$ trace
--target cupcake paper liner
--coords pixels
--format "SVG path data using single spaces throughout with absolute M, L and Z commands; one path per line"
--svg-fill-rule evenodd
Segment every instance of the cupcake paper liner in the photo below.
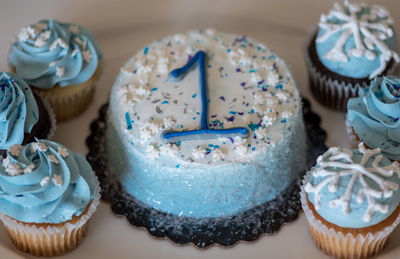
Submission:
M 400 216 L 399 214 L 392 224 L 374 233 L 359 234 L 355 235 L 350 233 L 344 234 L 340 231 L 337 231 L 332 228 L 329 228 L 318 219 L 316 219 L 311 209 L 309 208 L 307 196 L 305 190 L 305 186 L 308 182 L 310 177 L 310 171 L 305 175 L 301 188 L 300 197 L 303 209 L 309 224 L 310 232 L 318 247 L 327 254 L 342 258 L 364 258 L 372 255 L 382 250 L 387 242 L 396 226 L 400 223 Z
M 65 96 L 60 96 L 59 93 L 53 91 L 42 89 L 32 86 L 31 87 L 32 91 L 39 95 L 44 99 L 45 99 L 49 102 L 58 121 L 61 122 L 66 121 L 73 118 L 77 116 L 85 110 L 92 100 L 94 96 L 95 87 L 99 79 L 102 72 L 102 63 L 99 62 L 98 67 L 95 72 L 89 80 L 79 85 L 66 87 L 79 87 L 83 88 L 79 91 L 75 91 L 73 94 L 69 94 Z M 16 71 L 15 67 L 9 62 L 9 70 L 15 73 Z
M 360 141 L 359 140 L 355 134 L 353 129 L 351 125 L 350 126 L 350 122 L 347 118 L 347 115 L 345 119 L 346 132 L 350 142 L 350 144 L 352 148 L 356 148 L 358 145 Z
M 38 256 L 54 256 L 63 254 L 75 248 L 82 240 L 87 230 L 88 225 L 88 221 L 96 210 L 100 201 L 100 192 L 99 181 L 95 175 L 96 187 L 96 192 L 94 198 L 87 209 L 79 216 L 66 222 L 57 224 L 26 223 L 19 221 L 0 212 L 0 218 L 5 226 L 8 233 L 12 241 L 17 248 L 25 252 Z
M 369 86 L 369 83 L 357 83 L 353 84 L 344 82 L 337 79 L 333 79 L 328 76 L 323 74 L 313 63 L 309 55 L 309 47 L 313 42 L 318 26 L 314 25 L 307 31 L 306 38 L 303 45 L 303 56 L 304 56 L 308 72 L 310 88 L 312 93 L 318 102 L 325 106 L 335 110 L 343 111 L 347 111 L 347 102 L 349 98 L 356 97 L 359 95 L 360 91 Z M 385 74 L 394 74 L 398 64 L 395 62 Z
M 303 115 L 308 142 L 308 149 L 306 154 L 308 163 L 305 169 L 300 171 L 297 179 L 275 199 L 235 215 L 216 218 L 190 218 L 161 212 L 139 201 L 125 191 L 116 178 L 108 169 L 106 150 L 107 114 L 108 104 L 103 105 L 99 112 L 99 116 L 91 125 L 91 134 L 86 141 L 89 151 L 87 158 L 93 168 L 98 174 L 102 189 L 102 198 L 110 202 L 111 208 L 116 214 L 125 216 L 129 223 L 135 226 L 145 228 L 152 236 L 168 238 L 178 244 L 184 244 L 191 243 L 200 248 L 204 248 L 217 244 L 227 247 L 231 246 L 241 241 L 252 241 L 266 234 L 274 234 L 278 232 L 283 224 L 290 222 L 296 219 L 301 208 L 299 193 L 302 176 L 313 164 L 316 158 L 328 149 L 325 145 L 326 133 L 320 126 L 320 117 L 312 112 L 310 104 L 307 100 L 303 99 Z

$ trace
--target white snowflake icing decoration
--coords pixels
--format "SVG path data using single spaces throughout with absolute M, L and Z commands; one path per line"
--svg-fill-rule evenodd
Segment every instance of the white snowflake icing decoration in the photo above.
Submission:
M 396 62 L 400 62 L 399 55 L 388 47 L 383 40 L 387 39 L 393 36 L 393 31 L 390 26 L 393 22 L 389 15 L 388 11 L 384 7 L 376 5 L 372 5 L 369 13 L 364 12 L 360 13 L 366 4 L 350 3 L 346 1 L 343 4 L 339 3 L 335 3 L 333 9 L 326 15 L 323 14 L 320 19 L 319 27 L 326 30 L 324 34 L 317 38 L 317 42 L 324 42 L 333 34 L 342 31 L 341 35 L 333 47 L 323 56 L 327 59 L 334 61 L 349 62 L 349 56 L 360 57 L 364 56 L 370 60 L 377 59 L 374 49 L 376 48 L 381 52 L 380 59 L 380 67 L 371 73 L 370 79 L 382 73 L 385 69 L 388 62 L 393 58 Z M 353 35 L 356 47 L 349 50 L 346 54 L 344 51 L 344 45 L 351 36 Z M 341 24 L 334 24 L 327 21 L 332 18 L 336 18 L 340 20 Z
M 345 149 L 340 149 L 336 147 L 331 147 L 324 155 L 319 157 L 317 161 L 318 165 L 312 172 L 313 177 L 324 177 L 326 178 L 314 187 L 309 183 L 306 184 L 305 189 L 307 193 L 314 193 L 315 207 L 319 211 L 321 204 L 321 197 L 320 192 L 327 185 L 330 192 L 336 192 L 339 187 L 341 177 L 348 176 L 352 176 L 343 195 L 336 199 L 330 201 L 329 205 L 331 208 L 342 207 L 344 215 L 348 215 L 351 211 L 350 204 L 354 185 L 358 182 L 361 186 L 356 198 L 356 202 L 360 204 L 363 203 L 366 197 L 368 205 L 363 217 L 363 222 L 369 222 L 376 211 L 383 213 L 387 213 L 389 208 L 387 204 L 381 203 L 375 199 L 387 198 L 391 197 L 394 191 L 398 189 L 398 184 L 392 181 L 384 179 L 384 177 L 392 177 L 394 173 L 400 179 L 400 171 L 398 162 L 394 162 L 388 166 L 380 167 L 379 164 L 383 157 L 379 148 L 370 150 L 365 148 L 364 144 L 360 143 L 358 147 L 359 152 L 363 155 L 360 163 L 355 163 L 352 158 L 353 154 L 351 150 Z M 376 183 L 377 188 L 371 187 L 366 180 L 366 177 Z M 373 159 L 370 166 L 366 168 L 366 163 L 371 159 Z M 339 168 L 339 171 L 334 171 L 330 168 Z
M 80 31 L 78 26 L 76 25 L 71 25 L 68 27 L 68 31 L 75 34 L 79 34 L 79 30 Z

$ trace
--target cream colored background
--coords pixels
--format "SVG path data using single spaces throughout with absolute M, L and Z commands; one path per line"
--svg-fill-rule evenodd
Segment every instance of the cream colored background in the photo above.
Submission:
M 17 34 L 20 28 L 44 18 L 54 18 L 63 21 L 82 24 L 93 31 L 103 51 L 104 57 L 104 72 L 99 83 L 94 101 L 86 112 L 76 119 L 58 126 L 55 139 L 77 152 L 86 153 L 85 139 L 89 132 L 89 124 L 96 117 L 98 108 L 107 100 L 108 93 L 119 70 L 126 60 L 147 43 L 167 35 L 191 29 L 211 27 L 222 31 L 248 35 L 264 43 L 273 49 L 291 65 L 292 71 L 304 95 L 312 101 L 314 110 L 323 118 L 322 127 L 329 132 L 327 145 L 348 146 L 343 120 L 344 114 L 327 110 L 316 103 L 310 95 L 307 85 L 306 69 L 302 57 L 302 44 L 307 28 L 318 20 L 321 13 L 328 10 L 333 4 L 333 0 L 181 0 L 148 0 L 144 1 L 98 0 L 35 0 L 0 0 L 0 71 L 7 71 L 7 56 L 11 41 Z M 131 227 L 125 219 L 113 215 L 108 204 L 103 202 L 91 221 L 89 231 L 85 240 L 76 250 L 60 258 L 254 258 L 325 258 L 324 254 L 316 248 L 308 232 L 306 220 L 303 214 L 293 223 L 284 226 L 278 234 L 273 236 L 264 236 L 252 243 L 242 242 L 231 248 L 223 248 L 216 246 L 203 250 L 188 245 L 179 247 L 168 240 L 157 240 L 141 229 Z M 3 227 L 0 226 L 0 258 L 24 258 L 29 256 L 16 250 L 9 240 Z M 378 258 L 399 258 L 400 250 L 400 229 L 396 230 L 388 246 Z M 397 22 L 396 29 L 400 33 L 400 0 L 375 0 L 375 3 L 386 5 Z

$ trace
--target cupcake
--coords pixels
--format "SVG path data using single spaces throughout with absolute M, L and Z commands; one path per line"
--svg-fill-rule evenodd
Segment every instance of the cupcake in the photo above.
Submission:
M 347 117 L 347 131 L 354 146 L 356 146 L 360 141 L 364 142 L 367 147 L 372 148 L 380 148 L 385 156 L 392 160 L 400 161 L 400 79 L 391 75 L 386 77 L 379 77 L 372 81 L 370 86 L 358 97 L 349 99 L 347 107 L 348 108 Z
M 51 138 L 55 129 L 55 120 L 53 112 L 49 105 L 36 94 L 33 94 L 26 82 L 20 77 L 11 73 L 1 72 L 0 75 L 0 156 L 5 156 L 7 149 L 16 144 L 26 144 L 32 142 L 36 138 Z
M 301 197 L 302 206 L 309 224 L 310 232 L 318 247 L 328 254 L 336 257 L 347 258 L 362 258 L 370 256 L 382 250 L 395 227 L 400 223 L 400 192 L 399 188 L 400 180 L 400 171 L 398 162 L 392 162 L 383 155 L 379 149 L 367 149 L 361 142 L 357 149 L 352 150 L 336 147 L 332 147 L 324 154 L 318 158 L 317 165 L 307 173 L 303 182 Z
M 0 168 L 0 217 L 16 247 L 23 251 L 34 255 L 47 256 L 53 256 L 62 254 L 74 248 L 79 244 L 86 232 L 88 221 L 99 203 L 99 187 L 97 179 L 89 164 L 82 154 L 75 154 L 59 144 L 46 140 L 41 140 L 24 146 L 15 145 L 10 148 L 5 159 L 3 159 Z
M 376 76 L 390 74 L 394 71 L 400 59 L 397 53 L 397 41 L 393 25 L 393 21 L 388 12 L 384 7 L 376 5 L 369 6 L 362 3 L 351 3 L 346 1 L 335 3 L 329 13 L 321 16 L 318 26 L 312 29 L 305 45 L 305 58 L 308 69 L 311 91 L 317 100 L 323 105 L 336 110 L 345 111 L 348 98 L 358 96 L 359 91 L 367 87 L 372 79 Z
M 88 29 L 79 25 L 67 23 L 63 23 L 50 19 L 48 20 L 43 20 L 35 24 L 22 28 L 15 43 L 13 43 L 9 56 L 10 69 L 19 75 L 31 86 L 38 92 L 44 95 L 49 101 L 53 108 L 58 120 L 67 120 L 79 114 L 85 109 L 92 99 L 94 92 L 94 84 L 99 77 L 101 72 L 101 66 L 100 62 L 102 55 L 93 35 Z

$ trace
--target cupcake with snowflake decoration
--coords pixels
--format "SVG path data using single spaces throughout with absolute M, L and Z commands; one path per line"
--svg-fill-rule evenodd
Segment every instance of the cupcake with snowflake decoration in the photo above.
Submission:
M 18 36 L 17 40 L 12 46 L 9 57 L 9 61 L 11 70 L 18 74 L 31 86 L 47 98 L 51 104 L 58 119 L 62 121 L 69 119 L 79 114 L 85 109 L 92 99 L 94 92 L 95 83 L 99 77 L 101 72 L 101 63 L 102 55 L 93 35 L 88 29 L 79 25 L 59 22 L 55 20 L 50 19 L 39 21 L 38 23 L 22 28 Z
M 393 28 L 393 21 L 389 13 L 384 7 L 376 5 L 369 6 L 363 3 L 351 3 L 345 1 L 341 3 L 335 3 L 333 8 L 328 13 L 321 16 L 317 29 L 312 29 L 305 45 L 304 53 L 309 74 L 309 81 L 312 93 L 320 103 L 332 109 L 345 111 L 348 98 L 357 96 L 361 90 L 367 87 L 372 79 L 380 75 L 393 74 L 400 60 L 397 50 L 397 41 L 395 32 Z
M 0 168 L 0 219 L 4 224 L 9 235 L 15 246 L 21 250 L 34 255 L 47 256 L 59 255 L 75 248 L 81 241 L 87 229 L 88 221 L 96 209 L 99 203 L 99 184 L 89 164 L 82 154 L 74 154 L 63 146 L 54 142 L 46 140 L 40 140 L 24 146 L 15 145 L 10 148 L 6 158 L 1 161 Z
M 367 149 L 361 142 L 357 149 L 351 150 L 343 148 L 333 147 L 317 159 L 317 164 L 306 175 L 301 188 L 301 201 L 309 225 L 310 233 L 320 249 L 330 255 L 343 258 L 365 258 L 382 250 L 394 229 L 400 223 L 400 170 L 398 162 L 392 162 L 383 155 L 379 149 Z

